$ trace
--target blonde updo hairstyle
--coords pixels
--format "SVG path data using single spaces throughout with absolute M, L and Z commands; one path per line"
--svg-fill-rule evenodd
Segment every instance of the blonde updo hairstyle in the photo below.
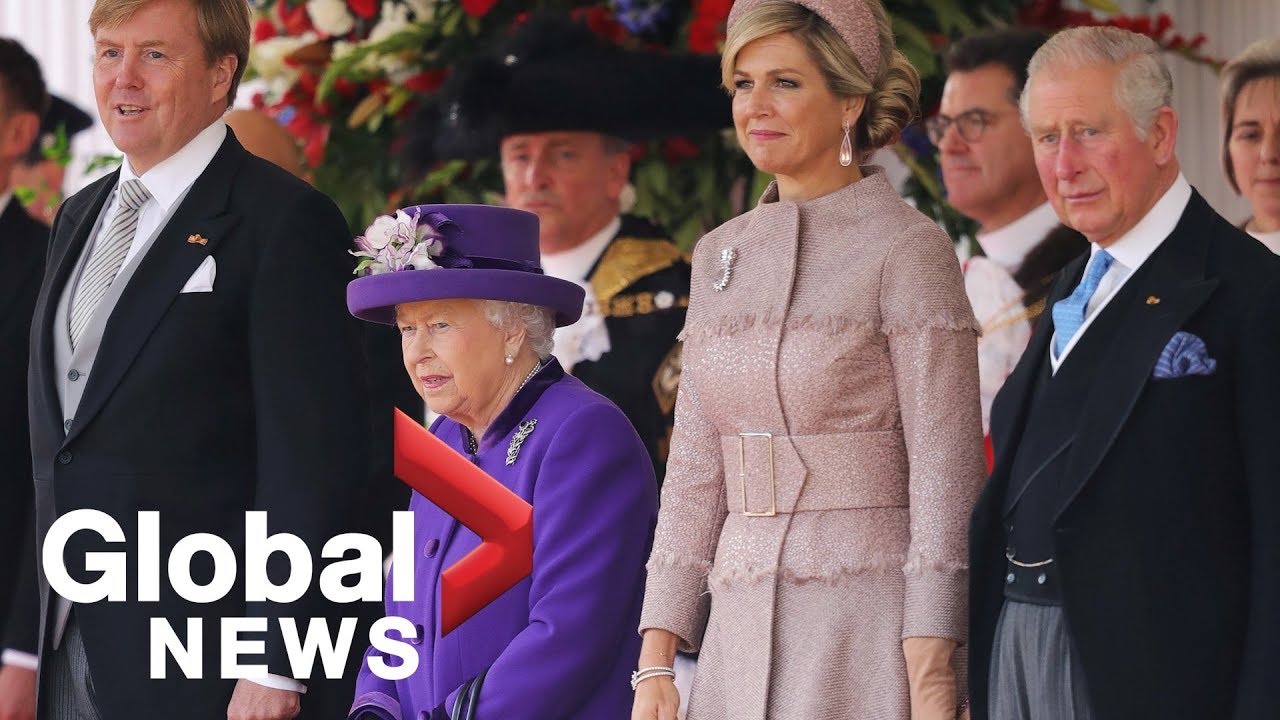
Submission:
M 862 159 L 875 150 L 896 143 L 903 129 L 917 117 L 920 80 L 917 70 L 895 46 L 889 19 L 877 0 L 846 0 L 850 2 L 865 2 L 875 18 L 876 27 L 864 29 L 877 34 L 880 51 L 880 70 L 875 78 L 869 78 L 842 37 L 825 19 L 802 5 L 784 0 L 770 0 L 750 9 L 730 28 L 722 55 L 722 84 L 732 94 L 734 90 L 733 77 L 737 54 L 750 42 L 779 33 L 789 33 L 803 44 L 822 73 L 831 92 L 841 98 L 866 97 L 865 104 L 853 130 L 854 149 Z

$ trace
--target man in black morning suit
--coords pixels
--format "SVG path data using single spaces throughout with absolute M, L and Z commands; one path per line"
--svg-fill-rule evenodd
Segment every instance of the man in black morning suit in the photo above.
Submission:
M 992 418 L 995 470 L 974 511 L 971 527 L 970 686 L 975 720 L 1280 718 L 1280 454 L 1275 447 L 1280 428 L 1280 260 L 1214 212 L 1181 176 L 1174 151 L 1177 127 L 1168 72 L 1152 40 L 1111 27 L 1068 30 L 1049 41 L 1033 58 L 1023 108 L 1043 183 L 1061 218 L 1092 241 L 1091 252 L 1064 268 L 1049 295 L 1049 306 L 1017 368 L 995 401 Z
M 17 41 L 0 37 L 0 277 L 0 642 L 0 717 L 30 717 L 34 704 L 38 609 L 34 581 L 34 517 L 30 447 L 28 431 L 26 372 L 30 326 L 48 247 L 49 228 L 31 217 L 13 194 L 12 170 L 38 133 L 41 116 L 49 101 L 38 63 Z
M 33 322 L 30 391 L 38 537 L 42 543 L 55 519 L 86 508 L 108 514 L 124 530 L 125 543 L 107 543 L 90 531 L 71 536 L 64 557 L 72 579 L 85 584 L 101 574 L 85 571 L 86 552 L 127 552 L 127 600 L 69 603 L 40 575 L 42 611 L 39 712 L 43 718 L 332 718 L 346 715 L 353 679 L 327 682 L 319 665 L 310 680 L 291 673 L 278 619 L 292 616 L 305 633 L 308 619 L 339 614 L 319 598 L 316 578 L 297 602 L 246 601 L 244 582 L 245 511 L 267 511 L 269 533 L 291 532 L 308 544 L 318 576 L 322 543 L 346 528 L 368 469 L 368 419 L 357 327 L 345 310 L 344 291 L 351 269 L 346 222 L 330 200 L 279 168 L 246 152 L 220 119 L 235 93 L 249 50 L 250 10 L 241 0 L 151 0 L 123 10 L 120 0 L 98 0 L 90 19 L 96 50 L 93 72 L 101 119 L 125 158 L 122 168 L 65 201 L 54 224 L 51 251 Z M 203 532 L 227 541 L 238 559 L 235 583 L 222 599 L 202 605 L 178 597 L 165 562 L 179 538 Z M 186 679 L 172 659 L 166 661 L 167 680 L 150 680 L 151 618 L 166 618 L 181 640 L 187 639 L 187 618 L 203 619 L 203 679 Z M 264 655 L 241 655 L 240 663 L 266 666 L 242 679 L 221 679 L 220 619 L 239 616 L 263 619 L 267 632 L 244 633 L 241 639 L 265 641 Z M 139 600 L 138 511 L 158 511 L 160 527 L 157 599 Z M 214 574 L 207 553 L 191 561 L 192 580 L 205 586 Z M 267 566 L 272 583 L 281 584 L 289 563 L 277 552 Z

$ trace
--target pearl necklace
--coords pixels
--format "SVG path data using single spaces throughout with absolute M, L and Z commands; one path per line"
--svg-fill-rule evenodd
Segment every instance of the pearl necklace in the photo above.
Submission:
M 542 361 L 540 358 L 535 365 L 517 388 L 517 393 L 531 380 L 542 367 Z
M 518 394 L 521 389 L 532 379 L 543 366 L 543 362 L 540 358 L 538 361 L 521 383 L 516 392 Z M 469 430 L 464 427 L 469 452 L 474 456 L 478 450 L 478 442 L 474 435 Z

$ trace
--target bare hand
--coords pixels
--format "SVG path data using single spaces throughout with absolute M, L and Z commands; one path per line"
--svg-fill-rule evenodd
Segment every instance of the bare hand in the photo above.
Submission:
M 9 665 L 5 665 L 0 668 L 0 720 L 35 720 L 36 672 L 26 668 Z
M 676 720 L 680 702 L 680 696 L 673 679 L 668 676 L 659 676 L 644 680 L 637 685 L 633 705 L 632 720 Z
M 300 712 L 300 694 L 290 690 L 281 690 L 267 687 L 241 678 L 237 683 L 227 711 L 227 720 L 293 720 Z

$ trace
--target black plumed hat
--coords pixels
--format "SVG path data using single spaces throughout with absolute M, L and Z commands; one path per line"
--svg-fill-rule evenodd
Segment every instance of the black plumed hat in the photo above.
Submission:
M 93 125 L 93 120 L 88 114 L 75 105 L 56 95 L 50 94 L 48 107 L 42 117 L 38 134 L 23 159 L 28 164 L 34 164 L 43 159 L 42 151 L 46 144 L 52 143 L 60 126 L 64 128 L 68 140 Z
M 637 142 L 670 136 L 706 133 L 732 126 L 730 99 L 720 86 L 719 60 L 717 56 L 631 51 L 613 44 L 562 13 L 536 13 L 493 46 L 458 66 L 435 100 L 411 125 L 409 146 L 423 152 L 429 146 L 435 159 L 491 157 L 497 153 L 502 138 L 514 134 L 554 131 L 593 131 Z

